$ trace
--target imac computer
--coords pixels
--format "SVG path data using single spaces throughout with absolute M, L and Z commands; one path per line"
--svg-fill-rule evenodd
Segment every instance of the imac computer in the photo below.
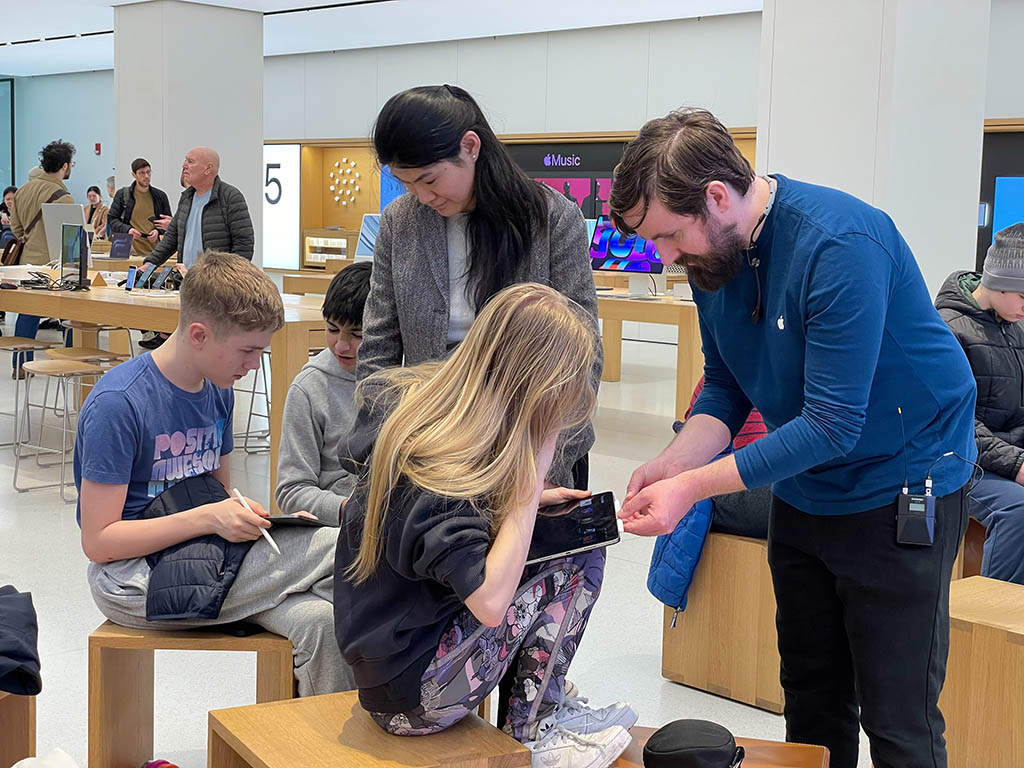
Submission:
M 89 280 L 87 276 L 89 251 L 88 236 L 84 225 L 64 223 L 61 228 L 60 247 L 61 281 L 65 287 L 78 288 L 88 288 Z
M 597 219 L 591 232 L 589 250 L 592 269 L 600 271 L 620 272 L 629 277 L 629 291 L 631 296 L 643 297 L 666 292 L 666 281 L 663 275 L 664 266 L 653 243 L 634 234 L 628 235 L 617 230 L 609 217 L 602 215 Z
M 380 229 L 380 214 L 364 214 L 363 217 L 354 255 L 354 261 L 372 261 L 375 243 Z

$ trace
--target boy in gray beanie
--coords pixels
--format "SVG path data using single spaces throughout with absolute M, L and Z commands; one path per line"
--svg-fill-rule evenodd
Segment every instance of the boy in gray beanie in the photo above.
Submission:
M 968 497 L 970 514 L 986 528 L 982 568 L 982 576 L 1024 584 L 1024 330 L 1018 321 L 1024 318 L 1024 223 L 1018 223 L 997 232 L 987 253 L 982 273 L 959 271 L 949 276 L 940 290 L 936 306 L 967 354 L 978 388 L 975 425 L 979 455 L 978 462 L 985 472 Z

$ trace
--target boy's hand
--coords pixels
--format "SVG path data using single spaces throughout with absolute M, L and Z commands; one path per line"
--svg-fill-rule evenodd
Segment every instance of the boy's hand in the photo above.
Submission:
M 253 541 L 261 536 L 260 529 L 271 527 L 271 523 L 265 519 L 270 515 L 259 503 L 251 499 L 245 498 L 254 511 L 248 510 L 233 497 L 225 500 L 200 507 L 205 513 L 210 531 L 231 542 Z
M 585 499 L 592 495 L 591 491 L 587 490 L 579 490 L 562 487 L 557 487 L 553 488 L 546 488 L 541 493 L 539 503 L 540 507 L 550 506 L 564 503 L 568 501 Z

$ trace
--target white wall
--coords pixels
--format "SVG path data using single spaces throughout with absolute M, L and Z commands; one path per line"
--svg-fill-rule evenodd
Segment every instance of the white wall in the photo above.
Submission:
M 1021 53 L 1024 42 L 1024 2 L 1020 0 L 991 0 L 991 19 L 989 35 L 988 68 L 986 80 L 986 109 L 985 114 L 987 118 L 1024 118 L 1024 64 Z
M 497 133 L 558 132 L 634 130 L 645 120 L 682 104 L 701 104 L 714 110 L 728 125 L 755 124 L 760 13 L 749 13 L 687 20 L 392 47 L 274 57 L 265 59 L 265 130 L 268 138 L 366 137 L 378 110 L 392 94 L 414 85 L 446 83 L 462 85 L 479 99 Z
M 103 71 L 15 79 L 15 185 L 20 186 L 26 181 L 28 171 L 39 163 L 38 152 L 49 142 L 56 139 L 68 141 L 76 146 L 75 166 L 67 184 L 76 201 L 85 202 L 87 188 L 92 185 L 99 186 L 106 200 L 105 179 L 114 172 L 113 71 Z M 100 142 L 102 155 L 95 155 L 93 146 Z

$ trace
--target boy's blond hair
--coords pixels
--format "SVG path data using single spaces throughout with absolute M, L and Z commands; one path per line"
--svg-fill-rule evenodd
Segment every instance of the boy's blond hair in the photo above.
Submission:
M 183 279 L 180 292 L 179 328 L 187 328 L 192 322 L 201 322 L 210 326 L 216 336 L 222 337 L 234 331 L 277 331 L 284 326 L 284 310 L 280 293 L 270 278 L 246 259 L 233 254 L 208 250 L 202 253 Z

